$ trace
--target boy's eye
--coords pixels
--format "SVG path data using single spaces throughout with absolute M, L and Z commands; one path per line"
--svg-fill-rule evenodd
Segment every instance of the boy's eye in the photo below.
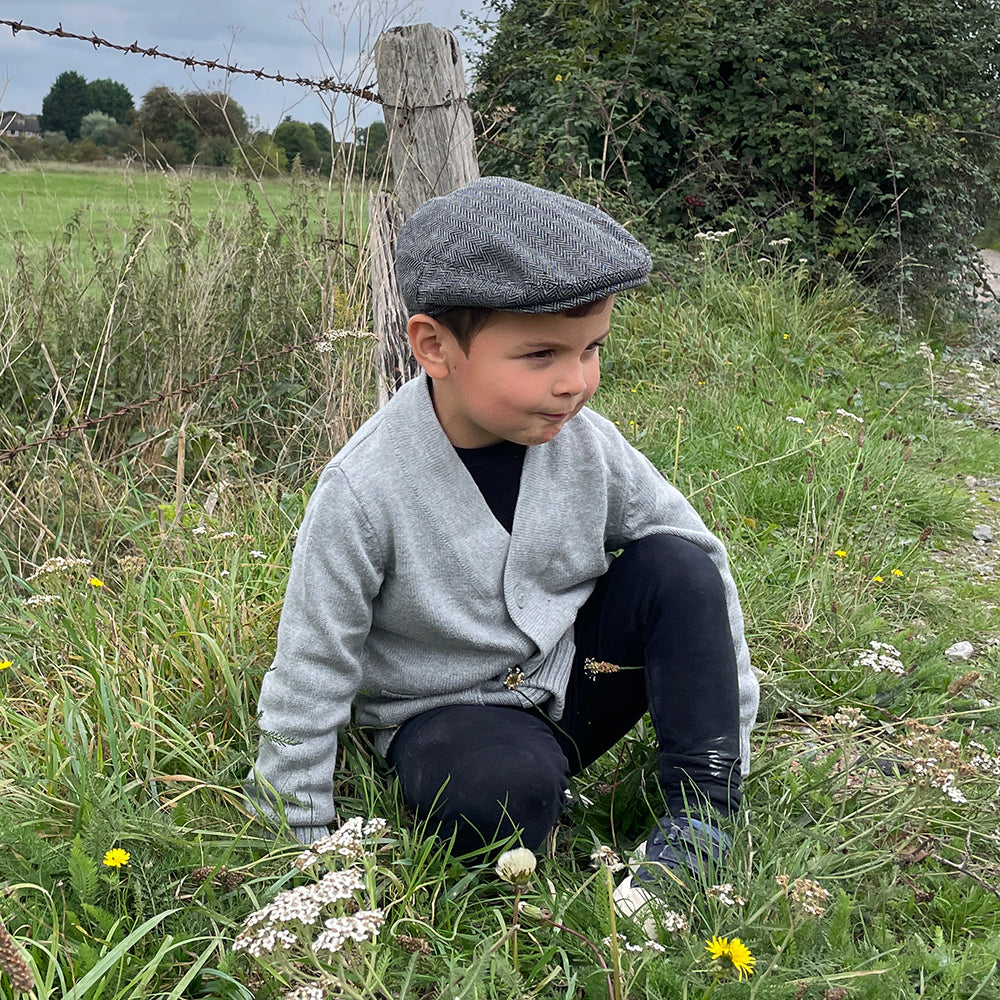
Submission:
M 526 355 L 527 358 L 532 359 L 546 359 L 552 356 L 552 352 L 549 350 L 542 350 L 540 351 L 532 352 Z

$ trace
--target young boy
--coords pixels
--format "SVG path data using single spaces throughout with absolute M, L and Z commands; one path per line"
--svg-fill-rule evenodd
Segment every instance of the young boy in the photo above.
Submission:
M 262 740 L 256 770 L 258 800 L 280 795 L 289 825 L 303 843 L 319 838 L 334 818 L 333 775 L 338 731 L 353 718 L 396 770 L 405 801 L 466 853 L 512 834 L 536 849 L 562 814 L 570 778 L 616 743 L 649 710 L 656 733 L 664 813 L 647 840 L 639 879 L 648 880 L 657 863 L 695 872 L 724 855 L 730 841 L 715 825 L 738 807 L 758 694 L 743 633 L 742 616 L 723 548 L 686 501 L 610 422 L 585 407 L 599 385 L 599 359 L 616 293 L 646 283 L 652 263 L 644 247 L 605 213 L 567 197 L 503 178 L 485 178 L 423 205 L 400 229 L 396 273 L 409 313 L 409 343 L 423 371 L 361 428 L 326 467 L 308 506 L 294 552 L 273 667 L 264 678 L 260 698 Z

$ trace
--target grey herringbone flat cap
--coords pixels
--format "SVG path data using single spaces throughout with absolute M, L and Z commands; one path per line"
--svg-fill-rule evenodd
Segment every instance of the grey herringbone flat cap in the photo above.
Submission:
M 605 212 L 569 197 L 504 177 L 485 177 L 425 203 L 403 224 L 397 238 L 395 270 L 408 313 L 436 314 L 453 307 L 482 307 L 515 312 L 556 312 L 578 306 L 645 283 L 651 270 L 651 256 L 641 243 Z

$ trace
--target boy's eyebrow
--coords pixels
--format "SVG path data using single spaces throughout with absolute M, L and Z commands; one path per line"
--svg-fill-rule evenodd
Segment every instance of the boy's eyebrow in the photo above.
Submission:
M 524 349 L 536 350 L 547 349 L 566 346 L 560 341 L 549 341 L 540 340 L 536 341 L 527 341 L 521 342 L 520 347 Z M 602 334 L 595 337 L 591 343 L 600 343 L 606 340 L 610 336 L 610 328 Z

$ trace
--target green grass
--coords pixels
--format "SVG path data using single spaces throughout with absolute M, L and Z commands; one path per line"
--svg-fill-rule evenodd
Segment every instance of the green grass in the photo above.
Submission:
M 391 829 L 357 861 L 365 882 L 356 904 L 385 911 L 380 936 L 316 965 L 306 951 L 259 962 L 231 948 L 248 913 L 315 875 L 289 867 L 301 848 L 261 837 L 239 787 L 255 756 L 255 697 L 271 656 L 295 532 L 317 469 L 375 405 L 369 340 L 331 337 L 321 352 L 309 340 L 359 323 L 365 304 L 353 257 L 314 236 L 301 207 L 274 218 L 253 212 L 206 228 L 173 213 L 178 238 L 164 254 L 132 243 L 126 257 L 90 253 L 90 222 L 73 233 L 54 270 L 48 246 L 3 279 L 0 301 L 35 303 L 31 310 L 8 309 L 0 345 L 0 450 L 174 385 L 209 378 L 197 393 L 165 399 L 7 461 L 1 494 L 0 669 L 0 914 L 28 960 L 37 998 L 278 997 L 295 982 L 338 981 L 339 996 L 374 998 L 607 998 L 610 920 L 604 872 L 589 867 L 595 843 L 628 849 L 659 812 L 650 731 L 642 725 L 574 785 L 579 796 L 521 898 L 530 906 L 516 937 L 510 932 L 515 890 L 492 873 L 501 844 L 463 865 L 406 814 L 390 774 L 351 733 L 342 742 L 337 791 L 342 818 L 385 816 Z M 665 952 L 620 952 L 623 990 L 628 997 L 699 1000 L 714 982 L 705 940 L 739 937 L 757 958 L 752 978 L 717 982 L 715 998 L 994 998 L 1000 995 L 997 814 L 1000 647 L 994 644 L 998 583 L 969 569 L 970 527 L 982 519 L 964 479 L 996 477 L 996 434 L 948 411 L 939 385 L 957 381 L 958 365 L 940 346 L 930 360 L 846 284 L 819 283 L 795 262 L 761 262 L 737 246 L 708 244 L 685 282 L 623 296 L 604 360 L 605 377 L 595 402 L 681 488 L 728 545 L 763 691 L 752 769 L 729 869 L 734 906 L 691 885 L 670 888 L 666 904 L 688 922 L 684 932 L 619 918 L 616 929 L 637 944 L 651 932 Z M 897 649 L 901 674 L 864 665 L 873 640 Z M 948 662 L 942 651 L 960 638 L 978 650 L 969 665 Z M 101 863 L 112 847 L 131 854 L 120 870 Z M 88 258 L 89 278 L 69 266 L 75 253 Z M 318 930 L 295 926 L 302 942 Z
M 124 249 L 137 224 L 152 229 L 153 243 L 166 246 L 177 205 L 182 198 L 192 224 L 201 228 L 218 218 L 233 219 L 247 210 L 247 192 L 263 213 L 272 209 L 279 217 L 292 209 L 295 197 L 302 195 L 289 178 L 270 179 L 248 185 L 234 179 L 227 171 L 184 170 L 167 172 L 135 163 L 105 167 L 83 167 L 52 163 L 20 165 L 0 164 L 0 272 L 11 269 L 19 247 L 34 255 L 55 243 L 72 243 L 76 233 L 85 233 L 97 243 Z M 319 181 L 309 184 L 315 213 L 336 220 L 340 210 L 341 189 Z M 87 266 L 84 252 L 73 261 L 74 266 Z

